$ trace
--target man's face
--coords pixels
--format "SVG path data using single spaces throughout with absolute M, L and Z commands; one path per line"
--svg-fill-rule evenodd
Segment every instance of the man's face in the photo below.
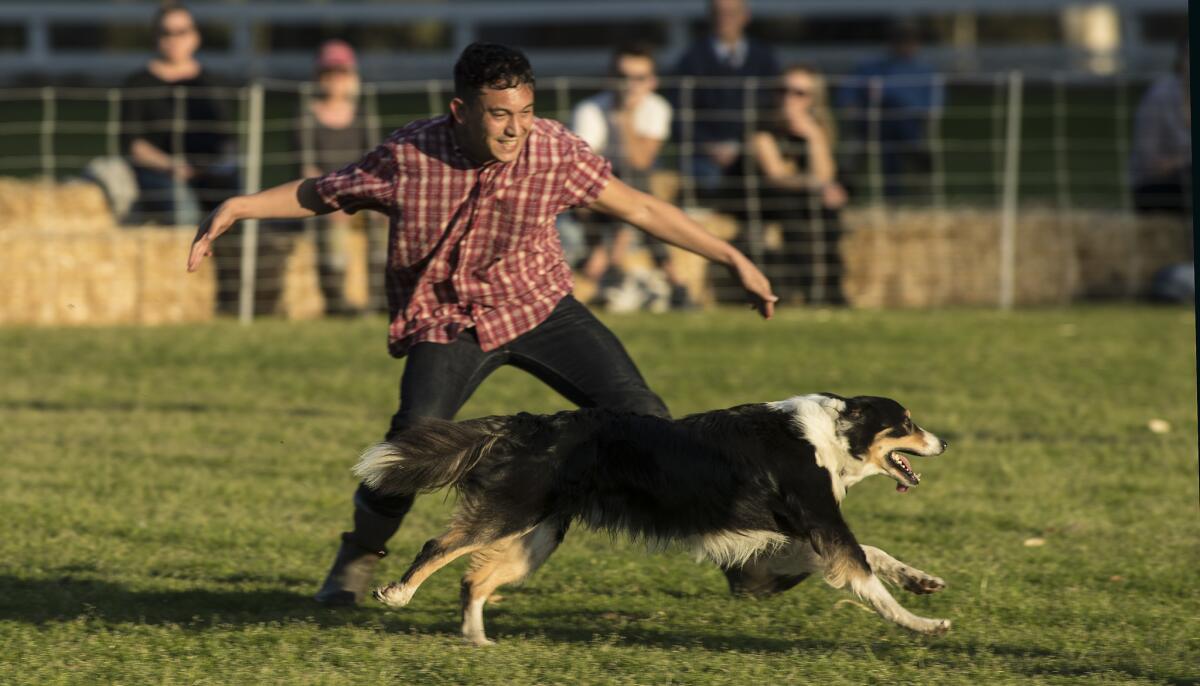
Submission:
M 744 0 L 712 0 L 710 7 L 710 17 L 713 31 L 717 38 L 724 42 L 736 42 L 742 38 L 744 30 L 750 19 L 749 11 Z
M 507 162 L 515 160 L 523 149 L 534 122 L 534 91 L 531 85 L 526 84 L 513 88 L 499 90 L 486 87 L 467 101 L 456 97 L 449 105 L 455 122 L 461 127 L 458 142 L 470 158 L 479 164 L 492 161 Z
M 621 55 L 615 63 L 614 76 L 620 81 L 619 86 L 620 93 L 624 101 L 633 103 L 640 102 L 645 95 L 654 91 L 657 86 L 653 60 L 646 57 L 630 55 Z

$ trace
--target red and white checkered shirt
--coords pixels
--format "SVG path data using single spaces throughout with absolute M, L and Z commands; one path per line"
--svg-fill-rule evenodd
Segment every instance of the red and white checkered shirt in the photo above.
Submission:
M 390 313 L 389 350 L 399 358 L 418 342 L 451 342 L 465 329 L 475 327 L 482 350 L 494 350 L 540 324 L 573 286 L 572 273 L 563 256 L 554 219 L 561 211 L 595 202 L 612 175 L 610 162 L 594 154 L 584 141 L 556 122 L 537 118 L 518 159 L 508 163 L 474 164 L 457 148 L 452 135 L 453 120 L 445 116 L 414 122 L 392 133 L 385 142 L 357 162 L 317 179 L 316 190 L 328 206 L 350 212 L 369 208 L 384 212 L 390 219 L 388 262 L 386 280 Z

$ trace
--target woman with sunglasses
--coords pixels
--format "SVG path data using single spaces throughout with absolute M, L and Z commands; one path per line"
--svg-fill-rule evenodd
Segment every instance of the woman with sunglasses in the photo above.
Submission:
M 191 12 L 181 4 L 165 3 L 157 12 L 152 24 L 156 42 L 156 54 L 145 67 L 125 80 L 122 102 L 123 146 L 137 179 L 140 194 L 132 217 L 137 221 L 174 225 L 192 224 L 238 191 L 235 140 L 230 133 L 221 84 L 207 73 L 195 56 L 202 40 Z M 228 311 L 236 308 L 238 259 L 234 255 L 218 259 L 218 304 Z
M 839 211 L 847 202 L 847 193 L 838 182 L 834 151 L 836 136 L 834 123 L 828 107 L 824 80 L 816 70 L 804 65 L 785 68 L 777 107 L 754 135 L 750 147 L 763 178 L 762 208 L 764 221 L 782 223 L 783 245 L 772 277 L 786 297 L 801 298 L 808 304 L 845 305 L 841 285 L 842 264 L 839 247 L 841 228 Z

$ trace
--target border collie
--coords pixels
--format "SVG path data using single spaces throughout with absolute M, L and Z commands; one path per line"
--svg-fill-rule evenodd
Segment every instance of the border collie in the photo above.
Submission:
M 428 420 L 364 452 L 354 470 L 369 486 L 388 494 L 413 493 L 455 486 L 461 499 L 447 532 L 427 542 L 401 580 L 375 590 L 373 597 L 394 608 L 406 605 L 425 578 L 461 555 L 473 555 L 461 587 L 463 636 L 476 645 L 490 644 L 483 627 L 483 605 L 499 586 L 527 578 L 555 551 L 572 522 L 658 544 L 683 542 L 728 570 L 753 561 L 791 585 L 818 571 L 832 587 L 849 587 L 886 619 L 919 633 L 934 634 L 949 630 L 949 620 L 921 618 L 902 608 L 880 581 L 887 581 L 917 594 L 942 590 L 944 581 L 898 561 L 880 549 L 859 544 L 841 516 L 840 505 L 848 487 L 875 473 L 891 476 L 902 493 L 921 481 L 904 454 L 926 456 L 941 455 L 947 443 L 912 422 L 909 411 L 891 399 L 816 394 L 701 413 L 675 420 L 596 409 L 584 409 L 548 415 L 497 416 L 459 422 Z

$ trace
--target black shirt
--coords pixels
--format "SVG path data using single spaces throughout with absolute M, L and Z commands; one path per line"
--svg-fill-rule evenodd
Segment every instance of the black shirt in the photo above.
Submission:
M 141 138 L 170 155 L 176 153 L 176 136 L 172 133 L 176 115 L 176 88 L 183 88 L 183 113 L 181 130 L 184 156 L 189 164 L 201 168 L 215 163 L 227 144 L 232 141 L 227 114 L 236 96 L 235 90 L 221 88 L 222 84 L 202 71 L 194 78 L 171 82 L 164 81 L 146 68 L 125 79 L 121 112 L 123 125 L 122 140 L 126 152 L 134 139 Z

